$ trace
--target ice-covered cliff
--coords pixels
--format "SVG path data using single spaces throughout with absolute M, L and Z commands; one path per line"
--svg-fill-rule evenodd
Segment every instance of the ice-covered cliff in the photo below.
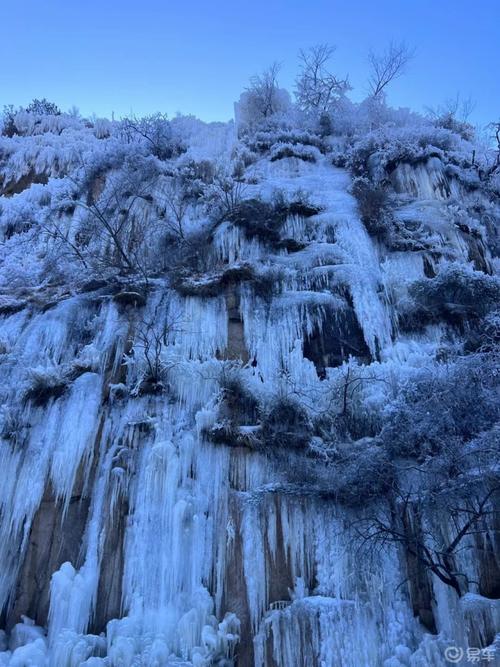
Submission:
M 3 608 L 0 665 L 72 667 L 194 665 L 369 667 L 436 667 L 479 655 L 484 664 L 495 664 L 495 636 L 500 624 L 498 532 L 493 507 L 498 494 L 497 363 L 499 282 L 495 275 L 499 193 L 469 160 L 469 144 L 449 131 L 412 125 L 362 133 L 355 142 L 282 125 L 238 137 L 233 124 L 206 125 L 189 118 L 132 123 L 84 122 L 64 117 L 33 118 L 26 114 L 17 119 L 20 134 L 0 139 L 0 352 L 2 405 L 0 455 L 0 604 Z

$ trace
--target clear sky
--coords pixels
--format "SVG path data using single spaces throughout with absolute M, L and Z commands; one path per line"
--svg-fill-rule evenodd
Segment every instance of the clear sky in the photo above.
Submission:
M 459 93 L 476 101 L 473 121 L 481 125 L 500 116 L 500 1 L 488 0 L 266 0 L 230 1 L 174 0 L 3 0 L 0 5 L 0 104 L 26 105 L 33 97 L 47 97 L 65 110 L 75 104 L 82 113 L 109 116 L 113 110 L 117 118 L 130 112 L 140 114 L 157 111 L 192 113 L 205 120 L 226 120 L 232 116 L 234 103 L 250 77 L 275 60 L 283 63 L 280 84 L 292 89 L 298 50 L 323 41 L 337 45 L 337 51 L 331 68 L 339 74 L 350 73 L 354 99 L 361 99 L 366 91 L 367 51 L 382 48 L 391 40 L 404 40 L 416 48 L 416 55 L 405 77 L 396 82 L 389 91 L 389 102 L 396 106 L 409 106 L 417 110 L 436 105 Z

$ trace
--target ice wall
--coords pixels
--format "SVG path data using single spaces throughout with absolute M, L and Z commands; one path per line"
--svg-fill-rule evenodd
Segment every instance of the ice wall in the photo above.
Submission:
M 313 362 L 304 356 L 304 344 L 332 315 L 340 317 L 349 300 L 372 359 L 389 377 L 398 363 L 421 365 L 440 340 L 438 332 L 409 343 L 397 332 L 397 304 L 405 298 L 407 282 L 423 276 L 423 256 L 381 251 L 360 222 L 347 173 L 324 162 L 312 166 L 293 159 L 255 164 L 249 194 L 267 197 L 277 188 L 286 194 L 307 190 L 320 212 L 312 219 L 308 248 L 297 253 L 273 252 L 226 222 L 218 227 L 213 238 L 213 262 L 218 266 L 244 260 L 283 268 L 281 292 L 265 299 L 246 284 L 235 296 L 226 291 L 215 297 L 180 296 L 161 278 L 143 287 L 146 305 L 121 305 L 106 285 L 82 294 L 58 294 L 44 307 L 34 304 L 0 316 L 3 386 L 0 505 L 0 595 L 7 630 L 0 665 L 119 667 L 177 665 L 416 667 L 446 665 L 444 650 L 449 643 L 465 650 L 482 630 L 482 643 L 491 642 L 498 608 L 478 596 L 459 603 L 441 583 L 433 580 L 436 629 L 430 633 L 414 615 L 401 554 L 390 548 L 369 557 L 356 554 L 345 525 L 352 517 L 330 497 L 303 494 L 287 485 L 283 471 L 261 452 L 209 442 L 205 433 L 215 422 L 223 377 L 237 361 L 229 353 L 228 319 L 232 309 L 241 320 L 241 340 L 250 360 L 241 370 L 248 383 L 264 397 L 293 389 L 323 400 L 324 387 Z M 160 391 L 144 391 L 144 321 L 167 333 L 159 353 L 166 378 Z M 414 189 L 416 196 L 429 196 L 442 186 L 437 167 L 424 172 L 401 167 L 396 176 L 402 188 Z M 43 552 L 34 539 L 50 514 L 53 528 L 49 543 L 62 531 L 61 543 Z M 287 234 L 305 237 L 304 220 L 289 219 Z M 464 558 L 463 567 L 473 571 L 475 563 Z M 225 143 L 227 134 L 217 132 L 217 141 Z

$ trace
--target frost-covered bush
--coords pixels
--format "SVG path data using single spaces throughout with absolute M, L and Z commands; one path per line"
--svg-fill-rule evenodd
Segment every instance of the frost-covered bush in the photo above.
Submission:
M 286 158 L 296 158 L 306 162 L 315 163 L 320 159 L 321 154 L 317 148 L 313 146 L 304 146 L 299 144 L 283 143 L 276 143 L 271 149 L 269 158 L 271 162 Z
M 254 91 L 249 90 L 242 93 L 238 101 L 235 105 L 235 114 L 239 127 L 252 127 L 257 125 L 270 115 L 277 113 L 285 113 L 291 108 L 291 99 L 289 93 L 285 89 L 277 88 L 273 94 L 269 112 L 266 112 L 267 105 L 263 100 L 261 96 Z
M 443 318 L 454 322 L 469 318 L 482 317 L 497 306 L 500 301 L 500 279 L 496 276 L 491 276 L 457 263 L 444 266 L 436 277 L 419 280 L 410 286 L 409 291 L 414 301 L 413 310 L 408 314 L 411 320 L 425 322 Z
M 3 111 L 0 124 L 1 126 L 1 133 L 5 136 L 12 137 L 17 134 L 34 134 L 33 130 L 37 125 L 46 127 L 48 122 L 53 127 L 63 127 L 65 122 L 56 124 L 53 117 L 61 115 L 61 112 L 55 103 L 50 102 L 44 98 L 40 100 L 35 98 L 25 109 L 21 107 L 16 109 L 13 105 L 5 105 Z M 38 134 L 42 128 L 38 128 Z M 46 116 L 50 117 L 48 119 L 44 118 Z
M 212 183 L 219 173 L 218 165 L 214 161 L 207 159 L 195 159 L 188 155 L 182 155 L 176 163 L 175 171 L 180 182 L 183 187 L 188 187 L 193 189 L 197 192 L 201 192 L 201 185 L 207 185 Z
M 132 116 L 121 121 L 118 129 L 118 133 L 126 142 L 130 143 L 137 142 L 142 145 L 156 157 L 161 160 L 167 160 L 177 156 L 185 152 L 186 148 L 184 144 L 180 138 L 174 134 L 171 123 L 165 114 L 157 113 L 152 115 L 139 118 Z
M 472 327 L 467 331 L 464 347 L 465 352 L 493 352 L 500 349 L 500 310 L 494 310 L 478 321 L 476 326 Z
M 383 128 L 394 130 L 422 124 L 422 117 L 406 108 L 395 109 L 387 106 L 382 98 L 374 98 L 370 96 L 360 103 L 354 103 L 346 96 L 342 96 L 338 101 L 331 113 L 322 122 L 330 135 L 339 140 L 342 146 L 351 146 L 356 142 L 373 132 Z
M 358 177 L 354 179 L 352 187 L 352 193 L 357 200 L 358 208 L 361 218 L 369 234 L 384 240 L 389 238 L 393 230 L 393 221 L 389 205 L 389 197 L 387 191 L 381 186 L 374 183 L 366 177 Z
M 360 176 L 371 175 L 374 180 L 383 180 L 388 172 L 400 162 L 416 163 L 432 157 L 437 157 L 447 161 L 453 161 L 459 164 L 466 163 L 472 156 L 472 146 L 466 142 L 458 135 L 448 129 L 438 128 L 431 124 L 422 122 L 401 127 L 384 126 L 365 135 L 354 141 L 347 153 L 347 165 L 354 174 Z
M 318 121 L 318 132 L 321 137 L 325 138 L 333 134 L 334 128 L 331 115 L 326 112 L 320 114 Z
M 58 106 L 54 103 L 47 100 L 46 98 L 40 99 L 35 98 L 26 108 L 26 112 L 39 115 L 61 115 L 61 112 Z
M 256 275 L 252 266 L 246 263 L 232 265 L 221 271 L 202 274 L 194 274 L 192 270 L 187 270 L 184 265 L 178 270 L 170 271 L 172 285 L 178 292 L 184 296 L 189 296 L 212 297 L 222 294 L 228 287 L 239 284 L 256 280 Z
M 242 177 L 244 170 L 238 162 L 232 162 L 226 165 L 212 165 L 211 177 L 200 183 L 201 193 L 201 197 L 206 211 L 211 218 L 216 220 L 220 220 L 231 213 L 240 203 L 244 197 L 245 187 Z
M 61 134 L 50 132 L 25 137 L 15 136 L 11 138 L 0 137 L 0 187 L 4 190 L 8 189 L 10 194 L 16 194 L 28 188 L 32 183 L 45 182 L 51 177 L 58 178 L 71 177 L 76 180 L 80 180 L 74 170 L 85 171 L 85 165 L 99 161 L 104 153 L 111 155 L 118 151 L 117 145 L 105 146 L 106 142 L 100 142 L 87 130 L 80 127 L 71 127 Z M 53 118 L 63 120 L 69 117 L 61 115 Z M 76 120 L 71 118 L 72 124 Z
M 255 127 L 267 119 L 279 114 L 286 114 L 292 109 L 291 99 L 288 91 L 279 87 L 277 79 L 279 64 L 273 64 L 260 75 L 252 77 L 249 87 L 243 92 L 235 106 L 235 116 L 237 125 L 239 129 Z
M 93 132 L 97 139 L 104 139 L 110 137 L 112 133 L 112 123 L 108 119 L 104 118 L 96 118 L 93 124 Z
M 228 215 L 226 219 L 233 224 L 243 229 L 248 238 L 257 238 L 264 242 L 275 243 L 279 241 L 280 237 L 280 230 L 285 220 L 285 214 L 280 208 L 276 209 L 272 202 L 268 202 L 257 199 L 246 199 L 237 205 Z
M 59 135 L 68 130 L 81 128 L 82 124 L 79 119 L 67 114 L 39 114 L 31 112 L 27 110 L 21 110 L 15 116 L 14 121 L 16 128 L 16 133 L 22 136 L 29 136 L 40 135 L 48 133 Z
M 44 368 L 35 368 L 30 370 L 29 375 L 28 386 L 24 395 L 25 400 L 31 400 L 36 406 L 44 406 L 52 399 L 56 399 L 62 395 L 66 390 L 70 381 L 62 367 L 55 366 Z
M 238 374 L 229 372 L 221 376 L 220 383 L 222 408 L 221 409 L 221 415 L 225 418 L 230 418 L 232 422 L 239 425 L 250 424 L 255 424 L 258 418 L 259 402 Z
M 391 457 L 413 457 L 420 460 L 452 450 L 457 451 L 480 433 L 491 428 L 500 417 L 498 358 L 493 354 L 478 354 L 458 359 L 454 363 L 438 365 L 434 368 L 422 370 L 415 378 L 407 381 L 396 398 L 387 405 L 383 413 L 383 425 L 380 436 Z
M 68 217 L 75 211 L 74 186 L 68 179 L 51 179 L 46 185 L 33 184 L 15 196 L 0 198 L 0 232 L 3 242 L 0 247 L 0 261 L 2 268 L 0 283 L 23 290 L 32 285 L 42 285 L 49 277 L 44 267 L 52 266 L 60 277 L 68 278 L 67 268 L 74 270 L 74 254 L 67 242 L 67 233 Z
M 13 105 L 4 105 L 2 113 L 0 120 L 0 127 L 2 136 L 12 137 L 17 133 L 17 129 L 14 120 L 17 112 Z
M 340 456 L 334 462 L 332 468 L 332 478 L 331 482 L 334 495 L 339 502 L 351 506 L 359 506 L 385 495 L 389 490 L 394 479 L 394 470 L 386 450 L 377 441 L 370 438 L 364 438 L 358 441 L 343 446 Z
M 437 117 L 434 121 L 435 125 L 442 128 L 447 129 L 462 137 L 465 140 L 469 141 L 473 140 L 475 132 L 473 126 L 469 123 L 465 121 L 462 121 L 456 118 L 453 113 L 447 112 Z
M 80 355 L 70 363 L 59 365 L 54 364 L 32 368 L 28 370 L 24 394 L 24 400 L 31 400 L 36 406 L 44 406 L 52 399 L 56 399 L 63 395 L 71 383 L 86 372 L 95 372 L 99 364 L 99 358 L 91 344 L 82 349 Z
M 262 437 L 265 448 L 294 449 L 305 449 L 310 442 L 313 432 L 312 424 L 305 410 L 298 402 L 286 397 L 278 397 L 265 413 L 262 420 Z
M 208 422 L 200 424 L 202 432 L 211 442 L 233 446 L 241 446 L 259 450 L 261 446 L 260 427 L 257 423 L 259 418 L 259 402 L 244 381 L 237 366 L 231 364 L 222 366 L 219 381 L 220 390 L 217 401 L 217 414 L 215 423 L 211 418 Z
M 14 409 L 3 406 L 0 412 L 0 437 L 5 440 L 15 441 L 19 440 L 22 432 L 27 428 L 23 420 L 22 411 L 18 409 Z
M 278 144 L 283 144 L 296 147 L 298 151 L 302 147 L 313 147 L 321 151 L 325 148 L 322 138 L 314 133 L 305 129 L 299 129 L 288 122 L 285 124 L 268 122 L 264 128 L 256 132 L 245 137 L 245 142 L 251 151 L 262 153 L 269 151 Z
M 233 150 L 231 155 L 233 163 L 235 166 L 235 170 L 238 175 L 243 175 L 245 169 L 249 166 L 253 164 L 258 160 L 259 156 L 257 153 L 244 143 L 239 142 Z

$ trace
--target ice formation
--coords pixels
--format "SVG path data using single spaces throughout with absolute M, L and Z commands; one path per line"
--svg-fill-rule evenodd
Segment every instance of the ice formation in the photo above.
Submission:
M 283 234 L 301 244 L 292 251 L 276 248 L 227 220 L 212 230 L 208 276 L 195 284 L 200 293 L 183 294 L 158 270 L 145 282 L 139 273 L 135 283 L 70 281 L 65 251 L 81 231 L 85 213 L 74 203 L 75 184 L 67 175 L 79 173 L 79 159 L 107 163 L 107 171 L 120 174 L 122 143 L 109 120 L 87 130 L 78 123 L 34 129 L 30 115 L 18 119 L 25 135 L 2 140 L 0 216 L 3 231 L 0 332 L 2 375 L 2 438 L 0 452 L 0 605 L 5 610 L 0 665 L 15 667 L 66 667 L 201 666 L 445 667 L 445 647 L 488 647 L 499 627 L 499 602 L 480 595 L 477 587 L 461 599 L 437 577 L 431 576 L 434 628 L 426 627 L 414 612 L 400 552 L 393 545 L 374 554 L 357 554 L 346 526 L 360 510 L 341 507 L 332 496 L 300 492 L 261 450 L 212 442 L 206 433 L 219 426 L 222 378 L 235 372 L 264 403 L 277 394 L 297 396 L 307 408 L 328 409 L 330 388 L 354 363 L 349 346 L 342 361 L 318 374 L 318 359 L 305 347 L 329 324 L 354 330 L 361 360 L 380 380 L 362 385 L 364 405 L 378 408 L 388 399 L 384 387 L 425 367 L 443 342 L 444 330 L 438 323 L 413 333 L 399 330 L 399 317 L 408 300 L 408 285 L 425 277 L 426 262 L 471 261 L 470 249 L 453 220 L 448 205 L 459 192 L 458 181 L 447 178 L 439 156 L 397 166 L 390 178 L 400 201 L 395 215 L 401 224 L 417 221 L 443 253 L 384 248 L 366 232 L 351 192 L 351 175 L 316 148 L 312 158 L 278 156 L 277 149 L 247 166 L 245 196 L 270 201 L 277 190 L 287 202 L 305 191 L 315 212 L 308 219 L 294 212 L 287 217 Z M 173 124 L 193 160 L 227 161 L 238 140 L 233 124 L 206 125 L 192 119 L 177 119 Z M 262 293 L 250 282 L 203 294 L 227 266 L 249 266 L 262 278 L 269 274 L 280 290 Z M 153 189 L 136 201 L 130 215 L 159 221 L 164 189 Z M 464 549 L 458 565 L 475 580 L 480 556 Z M 188 211 L 188 228 L 205 225 L 204 211 Z M 68 234 L 55 261 L 49 245 L 57 242 L 61 224 Z M 240 424 L 239 436 L 251 440 L 257 430 L 252 422 Z M 162 374 L 161 384 L 149 377 L 151 359 Z M 168 250 L 154 238 L 161 261 L 169 265 Z M 99 185 L 97 170 L 84 196 Z M 67 202 L 62 215 L 54 212 L 59 201 Z M 39 182 L 25 182 L 28 174 L 40 174 Z M 158 356 L 146 354 L 156 340 Z M 60 226 L 50 226 L 58 214 Z

